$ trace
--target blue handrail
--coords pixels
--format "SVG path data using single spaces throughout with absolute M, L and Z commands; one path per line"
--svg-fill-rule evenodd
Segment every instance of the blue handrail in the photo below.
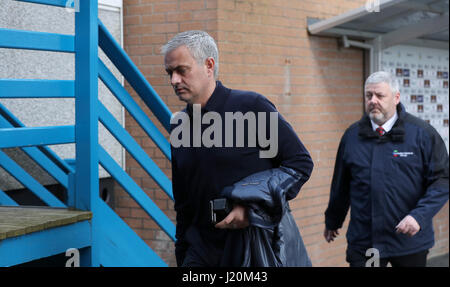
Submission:
M 109 155 L 100 145 L 99 148 L 99 157 L 101 165 L 112 175 L 125 190 L 127 190 L 130 195 L 145 210 L 166 233 L 173 240 L 175 240 L 175 226 L 170 220 L 156 205 L 145 193 L 134 181 L 128 174 L 123 171 L 120 167 Z
M 70 35 L 57 34 L 51 33 L 26 31 L 0 28 L 0 47 L 5 48 L 10 48 L 14 49 L 18 48 L 23 49 L 38 50 L 59 52 L 74 53 L 74 36 Z
M 0 98 L 74 98 L 74 81 L 70 80 L 45 80 L 23 79 L 0 79 Z
M 19 206 L 13 199 L 8 196 L 5 192 L 0 189 L 0 205 L 17 206 Z
M 47 5 L 59 7 L 62 7 L 73 8 L 74 6 L 75 1 L 73 0 L 72 1 L 68 0 L 18 0 L 22 2 L 27 2 L 31 3 Z
M 173 222 L 114 160 L 102 147 L 98 141 L 98 122 L 100 121 L 155 181 L 173 201 L 172 184 L 170 180 L 122 126 L 116 120 L 98 99 L 98 79 L 100 78 L 167 158 L 171 161 L 170 144 L 166 138 L 113 75 L 98 57 L 98 46 L 102 49 L 111 61 L 118 69 L 162 125 L 166 131 L 170 133 L 170 124 L 171 112 L 126 53 L 114 39 L 98 18 L 98 0 L 80 0 L 79 12 L 75 13 L 75 35 L 67 35 L 7 29 L 0 29 L 0 48 L 43 50 L 56 52 L 75 53 L 75 81 L 27 79 L 0 79 L 0 98 L 75 98 L 75 126 L 41 127 L 26 127 L 0 103 L 0 166 L 51 207 L 73 207 L 92 211 L 94 215 L 91 224 L 89 265 L 98 266 L 102 263 L 114 266 L 120 258 L 116 254 L 133 254 L 133 258 L 126 263 L 138 262 L 144 265 L 154 264 L 158 266 L 165 266 L 164 262 L 117 216 L 111 216 L 112 212 L 101 200 L 98 193 L 99 182 L 98 171 L 99 163 L 115 179 L 171 239 L 175 241 L 175 226 Z M 67 205 L 59 200 L 8 156 L 1 148 L 19 147 L 64 187 L 68 190 L 69 197 Z M 46 146 L 52 144 L 63 144 L 75 142 L 76 148 L 75 170 Z M 62 7 L 74 7 L 74 1 L 60 0 L 20 0 L 18 1 Z M 0 189 L 0 204 L 18 205 L 17 203 Z M 111 226 L 121 226 L 119 234 L 114 233 L 116 229 Z M 145 260 L 139 260 L 140 254 L 145 254 Z M 130 245 L 119 247 L 117 243 Z M 135 249 L 130 253 L 130 246 Z M 107 246 L 107 250 L 101 246 Z
M 127 80 L 144 102 L 155 115 L 160 122 L 167 131 L 170 132 L 170 120 L 172 113 L 148 82 L 146 80 L 144 76 L 121 47 L 114 39 L 100 20 L 98 20 L 99 30 L 99 46 Z
M 173 201 L 172 186 L 171 181 L 167 177 L 131 136 L 117 121 L 103 105 L 102 103 L 99 103 L 99 118 L 102 123 L 111 133 L 126 149 L 133 157 L 147 172 L 163 190 Z
M 73 143 L 75 135 L 75 130 L 74 126 L 55 126 L 53 127 L 33 127 L 11 128 L 5 128 L 0 131 L 0 148 L 22 147 L 31 146 L 49 145 Z
M 74 173 L 74 170 L 63 160 L 54 152 L 49 148 L 45 146 L 34 148 L 23 148 L 24 151 L 31 150 L 35 149 L 41 151 L 42 155 L 46 157 L 58 167 L 64 174 Z M 16 117 L 4 106 L 0 102 L 0 119 L 4 119 L 3 123 L 0 126 L 7 127 L 25 127 L 25 125 Z M 48 164 L 44 163 L 41 164 L 39 160 L 35 160 L 40 164 L 40 166 L 44 168 L 49 166 Z M 54 178 L 57 179 L 57 177 Z
M 58 199 L 46 189 L 17 164 L 5 153 L 0 149 L 0 166 L 6 170 L 10 174 L 30 190 L 43 201 L 50 206 L 55 207 L 68 207 Z
M 49 156 L 40 151 L 38 147 L 25 147 L 21 149 L 33 160 L 37 163 L 64 187 L 64 188 L 68 189 L 68 175 L 57 165 L 53 162 Z M 12 125 L 8 122 L 0 115 L 0 128 L 5 127 L 12 127 Z
M 164 136 L 148 117 L 142 110 L 125 89 L 108 69 L 103 62 L 99 59 L 99 76 L 102 81 L 109 89 L 115 96 L 118 100 L 126 109 L 147 134 L 155 143 L 169 160 L 171 160 L 170 144 Z

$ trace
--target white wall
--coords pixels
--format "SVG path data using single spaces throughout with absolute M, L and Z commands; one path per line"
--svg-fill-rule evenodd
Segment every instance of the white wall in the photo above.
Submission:
M 74 80 L 74 55 L 72 54 L 38 51 L 32 51 L 0 48 L 0 78 Z M 11 0 L 0 0 L 0 28 L 5 28 L 67 34 L 74 34 L 74 13 L 64 8 L 28 3 L 19 2 Z M 0 102 L 12 112 L 27 126 L 74 125 L 74 99 L 4 99 Z M 122 43 L 122 0 L 99 0 L 99 17 L 119 43 Z M 44 185 L 56 183 L 51 177 L 45 175 L 34 163 L 29 160 L 17 149 L 7 149 L 5 151 Z M 124 152 L 121 146 L 107 131 L 104 127 L 100 125 L 99 136 L 101 144 L 122 167 L 124 167 Z M 124 120 L 123 108 L 104 85 L 99 80 L 99 98 L 123 126 Z M 19 183 L 0 168 L 0 189 L 6 190 L 22 188 Z M 73 143 L 68 145 L 58 145 L 49 147 L 64 159 L 75 157 L 75 147 Z M 100 57 L 119 80 L 123 82 L 120 75 L 100 49 Z M 100 172 L 100 177 L 108 177 L 107 173 L 101 167 Z

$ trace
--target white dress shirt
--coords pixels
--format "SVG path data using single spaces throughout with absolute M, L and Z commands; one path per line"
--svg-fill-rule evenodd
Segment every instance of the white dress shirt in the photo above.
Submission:
M 397 112 L 395 112 L 395 114 L 387 121 L 381 126 L 384 129 L 385 133 L 389 132 L 392 128 L 398 118 Z M 378 127 L 379 127 L 379 125 L 375 123 L 371 120 L 372 127 L 375 132 Z

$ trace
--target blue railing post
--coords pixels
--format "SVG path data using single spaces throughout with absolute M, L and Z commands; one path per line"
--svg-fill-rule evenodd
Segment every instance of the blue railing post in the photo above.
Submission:
M 175 225 L 99 144 L 98 127 L 100 121 L 166 193 L 173 200 L 172 185 L 168 178 L 121 125 L 114 118 L 98 99 L 98 78 L 100 78 L 167 157 L 171 161 L 169 142 L 107 68 L 98 57 L 99 46 L 136 91 L 164 127 L 169 133 L 171 112 L 126 53 L 115 40 L 98 18 L 98 0 L 18 0 L 25 2 L 62 7 L 75 6 L 75 36 L 68 35 L 7 29 L 0 29 L 0 48 L 25 49 L 75 53 L 75 80 L 7 79 L 0 79 L 0 98 L 75 98 L 75 126 L 43 127 L 27 128 L 0 104 L 0 148 L 21 147 L 26 153 L 63 186 L 68 190 L 67 205 L 60 201 L 43 186 L 0 150 L 0 165 L 46 203 L 53 207 L 73 207 L 78 209 L 92 211 L 93 217 L 86 225 L 85 236 L 88 243 L 80 251 L 82 266 L 168 266 L 99 196 L 99 162 L 109 173 L 149 215 L 171 239 L 175 241 Z M 53 144 L 65 144 L 76 143 L 76 159 L 62 160 L 46 146 Z M 18 205 L 9 196 L 0 190 L 0 204 Z
M 92 242 L 90 256 L 91 266 L 99 266 L 98 257 L 98 252 L 99 244 L 96 229 L 98 222 L 96 215 L 96 205 L 98 206 L 99 197 L 98 144 L 98 68 L 98 0 L 80 0 L 79 11 L 75 13 L 75 124 L 76 160 L 75 180 L 76 184 L 74 197 L 75 201 L 75 207 L 84 210 L 90 210 L 93 212 L 92 225 Z

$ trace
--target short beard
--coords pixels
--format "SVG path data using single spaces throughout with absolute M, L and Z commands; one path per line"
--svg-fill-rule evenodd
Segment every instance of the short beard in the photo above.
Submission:
M 369 118 L 375 123 L 380 126 L 384 124 L 386 121 L 386 117 L 383 113 L 379 113 L 375 114 L 369 112 Z

